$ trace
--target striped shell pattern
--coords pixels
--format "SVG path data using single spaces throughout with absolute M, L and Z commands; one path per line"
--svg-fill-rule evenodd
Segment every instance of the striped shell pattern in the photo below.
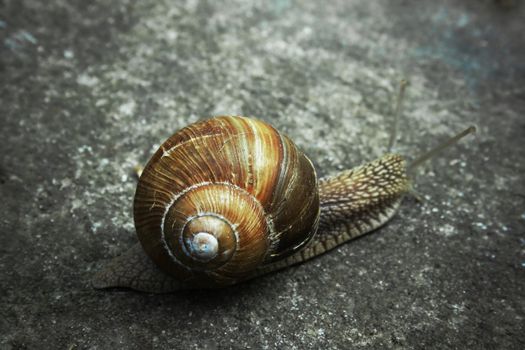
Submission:
M 140 178 L 134 201 L 134 220 L 139 239 L 145 251 L 163 271 L 192 286 L 223 286 L 248 278 L 256 269 L 283 259 L 303 248 L 314 237 L 319 219 L 319 195 L 316 174 L 311 162 L 289 138 L 262 121 L 240 117 L 218 117 L 193 124 L 177 132 L 162 144 L 146 166 Z

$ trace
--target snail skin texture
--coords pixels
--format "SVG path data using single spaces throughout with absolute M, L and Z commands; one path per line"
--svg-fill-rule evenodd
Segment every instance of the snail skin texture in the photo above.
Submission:
M 164 142 L 146 165 L 139 179 L 134 201 L 134 218 L 137 234 L 140 242 L 96 274 L 93 282 L 94 288 L 124 287 L 150 292 L 169 292 L 181 289 L 224 287 L 308 260 L 383 225 L 394 215 L 410 186 L 405 160 L 400 155 L 389 154 L 356 168 L 318 180 L 312 163 L 289 138 L 264 121 L 244 117 L 222 116 L 192 124 L 177 132 Z

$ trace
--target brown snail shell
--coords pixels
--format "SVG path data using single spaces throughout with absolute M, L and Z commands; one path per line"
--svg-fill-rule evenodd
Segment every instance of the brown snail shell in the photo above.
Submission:
M 145 167 L 138 184 L 134 202 L 134 220 L 139 239 L 146 253 L 165 273 L 194 286 L 219 286 L 231 284 L 248 277 L 258 266 L 282 259 L 302 249 L 314 237 L 319 219 L 319 196 L 316 173 L 311 161 L 299 150 L 291 140 L 268 124 L 258 120 L 242 117 L 218 117 L 190 125 L 177 132 L 163 143 Z

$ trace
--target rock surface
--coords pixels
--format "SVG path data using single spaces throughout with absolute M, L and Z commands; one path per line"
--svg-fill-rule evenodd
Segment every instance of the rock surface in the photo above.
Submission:
M 0 2 L 0 197 L 0 349 L 109 349 L 116 348 L 159 349 L 252 348 L 256 349 L 481 348 L 523 349 L 525 345 L 525 162 L 523 150 L 525 103 L 525 5 L 518 1 L 332 1 L 323 5 L 318 1 L 171 1 L 167 0 L 69 1 L 8 0 Z M 410 79 L 396 151 L 410 159 L 473 122 L 480 132 L 422 167 L 414 186 L 423 199 L 422 204 L 408 197 L 398 214 L 387 226 L 306 264 L 224 290 L 155 295 L 124 291 L 93 291 L 88 280 L 103 263 L 136 243 L 130 208 L 134 191 L 133 166 L 145 162 L 160 143 L 176 130 L 203 117 L 221 114 L 238 114 L 259 117 L 287 133 L 311 157 L 322 176 L 376 158 L 386 151 L 397 84 L 402 77 Z

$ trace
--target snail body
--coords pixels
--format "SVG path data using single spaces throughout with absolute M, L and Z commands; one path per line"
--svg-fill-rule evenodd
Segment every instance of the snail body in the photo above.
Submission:
M 180 130 L 163 143 L 145 167 L 139 180 L 134 201 L 134 221 L 140 243 L 121 256 L 116 258 L 104 269 L 96 275 L 93 284 L 96 288 L 123 287 L 152 292 L 168 292 L 180 289 L 224 287 L 310 259 L 338 246 L 351 239 L 371 231 L 384 224 L 394 215 L 409 187 L 406 162 L 400 155 L 390 154 L 356 168 L 318 180 L 312 163 L 289 138 L 268 124 L 252 118 L 224 116 L 195 123 Z

